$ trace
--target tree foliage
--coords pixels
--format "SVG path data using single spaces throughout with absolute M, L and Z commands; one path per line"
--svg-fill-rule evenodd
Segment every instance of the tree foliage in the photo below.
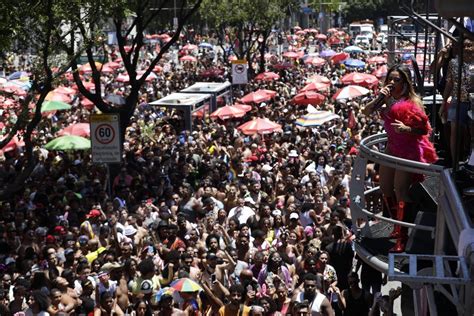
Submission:
M 399 6 L 398 1 L 388 0 L 347 0 L 343 10 L 347 22 L 367 19 L 374 20 L 381 17 L 385 17 L 389 15 L 397 15 L 401 13 Z

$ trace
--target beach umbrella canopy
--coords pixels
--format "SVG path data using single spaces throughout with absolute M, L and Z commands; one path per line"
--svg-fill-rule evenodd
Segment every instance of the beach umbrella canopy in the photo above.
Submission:
M 46 112 L 62 110 L 67 110 L 71 109 L 71 105 L 68 104 L 60 101 L 44 101 L 42 104 L 41 108 L 41 112 L 43 113 Z
M 310 77 L 306 80 L 306 83 L 313 83 L 311 82 L 320 83 L 331 84 L 331 83 L 330 79 L 324 76 L 318 75 L 314 75 Z
M 271 100 L 276 94 L 276 91 L 269 90 L 265 90 L 261 89 L 263 90 L 258 90 L 254 92 L 252 92 L 242 97 L 240 101 L 244 103 L 259 103 Z
M 296 59 L 300 57 L 299 56 L 298 53 L 290 51 L 283 53 L 282 56 L 288 58 Z
M 182 278 L 175 281 L 170 284 L 170 287 L 180 292 L 187 293 L 197 292 L 203 289 L 201 287 L 199 284 L 188 278 Z
M 53 90 L 53 93 L 57 93 L 69 95 L 74 95 L 78 92 L 76 90 L 69 87 L 64 86 L 60 86 Z
M 88 139 L 83 137 L 71 135 L 67 135 L 56 138 L 45 145 L 45 148 L 49 150 L 58 150 L 62 151 L 77 150 L 85 150 L 91 148 L 91 141 Z
M 321 66 L 323 66 L 326 62 L 326 60 L 322 58 L 311 56 L 307 58 L 306 58 L 304 62 L 305 64 L 309 64 L 320 67 Z
M 236 129 L 240 130 L 243 134 L 247 135 L 262 134 L 266 134 L 271 133 L 275 131 L 281 130 L 281 125 L 271 121 L 269 119 L 265 118 L 258 118 L 251 121 L 245 123 L 241 125 Z
M 363 49 L 358 46 L 349 46 L 343 49 L 343 51 L 347 53 L 363 53 L 364 51 Z
M 258 74 L 255 78 L 255 80 L 260 81 L 270 81 L 277 80 L 281 77 L 276 73 L 272 72 L 265 72 Z
M 218 118 L 222 120 L 224 120 L 234 118 L 239 118 L 244 116 L 246 112 L 246 111 L 243 110 L 237 107 L 227 105 L 218 109 L 212 113 L 210 115 L 211 118 Z
M 219 68 L 210 68 L 203 70 L 200 74 L 200 76 L 207 78 L 217 77 L 222 75 L 224 74 L 224 70 Z
M 375 56 L 368 59 L 367 62 L 371 64 L 384 64 L 388 61 L 387 60 L 385 57 L 381 56 Z
M 77 123 L 68 126 L 59 131 L 57 134 L 59 136 L 71 135 L 85 137 L 90 137 L 90 124 L 88 123 Z
M 251 105 L 243 104 L 239 104 L 237 103 L 232 106 L 235 107 L 244 111 L 244 112 L 248 112 L 252 110 L 252 106 Z
M 306 105 L 310 104 L 315 105 L 320 104 L 325 100 L 325 96 L 314 91 L 305 91 L 298 94 L 291 99 L 292 103 L 299 105 Z
M 295 122 L 296 125 L 305 127 L 314 126 L 318 126 L 323 124 L 331 120 L 340 118 L 340 116 L 333 113 L 329 111 L 316 111 L 313 113 L 309 113 L 297 119 Z
M 106 64 L 105 62 L 104 67 L 108 67 L 113 69 L 117 69 L 121 67 L 121 64 L 117 62 L 112 61 L 107 63 Z
M 291 63 L 287 62 L 283 63 L 281 63 L 273 64 L 272 67 L 276 69 L 280 70 L 292 68 L 295 66 Z
M 365 63 L 363 61 L 356 59 L 348 59 L 343 62 L 343 64 L 347 66 L 345 67 L 359 68 L 363 68 L 365 67 Z
M 193 44 L 188 44 L 184 46 L 183 49 L 184 50 L 194 50 L 198 48 L 199 47 Z
M 327 91 L 330 85 L 331 84 L 319 82 L 312 82 L 308 84 L 298 92 L 313 91 L 318 91 L 322 92 L 323 91 Z
M 323 34 L 319 34 L 315 36 L 315 38 L 321 41 L 323 41 L 327 40 L 327 36 Z
M 91 64 L 89 63 L 85 63 L 87 64 L 83 64 L 79 69 L 79 72 L 82 73 L 91 73 L 92 71 Z M 98 70 L 99 70 L 103 67 L 102 63 L 98 62 L 95 62 L 95 65 Z
M 213 49 L 213 45 L 209 43 L 204 42 L 199 44 L 199 48 L 212 49 Z
M 115 80 L 118 82 L 126 83 L 130 81 L 130 79 L 129 75 L 125 74 L 121 74 L 117 76 Z
M 377 78 L 381 78 L 386 77 L 388 70 L 388 69 L 387 65 L 383 65 L 378 68 L 379 69 L 374 70 L 372 74 L 376 76 Z
M 344 84 L 351 85 L 373 86 L 377 84 L 379 81 L 377 77 L 373 75 L 364 73 L 353 72 L 345 75 L 341 78 L 341 80 Z
M 69 94 L 59 93 L 52 91 L 46 95 L 45 100 L 50 101 L 57 101 L 67 103 L 71 103 L 72 101 L 72 100 Z
M 198 60 L 193 56 L 187 55 L 182 57 L 178 60 L 185 62 L 195 62 Z
M 30 74 L 24 71 L 17 71 L 15 72 L 14 72 L 7 77 L 8 80 L 17 80 L 23 78 L 28 78 Z
M 349 85 L 339 90 L 335 93 L 333 97 L 335 100 L 350 99 L 362 96 L 367 94 L 371 91 L 363 87 L 355 85 Z
M 330 50 L 324 50 L 319 54 L 321 58 L 322 57 L 327 58 L 336 55 L 336 52 L 334 50 L 328 49 Z
M 338 53 L 332 56 L 331 59 L 334 63 L 340 63 L 350 57 L 351 56 L 347 53 L 343 52 L 339 53 Z

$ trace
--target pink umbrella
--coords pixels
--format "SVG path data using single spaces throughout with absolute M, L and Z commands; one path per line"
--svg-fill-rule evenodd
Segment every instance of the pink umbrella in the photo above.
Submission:
M 232 106 L 235 107 L 244 111 L 247 112 L 251 111 L 252 107 L 251 105 L 243 104 L 239 104 L 237 103 Z
M 271 100 L 276 94 L 276 92 L 275 91 L 267 90 L 258 90 L 254 92 L 252 92 L 244 96 L 240 101 L 244 103 L 259 103 Z
M 53 90 L 54 93 L 59 93 L 69 95 L 73 95 L 77 93 L 77 91 L 76 90 L 69 87 L 61 86 Z
M 307 33 L 303 30 L 300 30 L 298 31 L 294 34 L 301 36 L 306 34 Z
M 315 36 L 315 38 L 321 41 L 323 41 L 327 40 L 327 36 L 323 34 L 319 34 Z
M 0 90 L 4 92 L 9 93 L 22 97 L 27 95 L 27 92 L 18 86 L 11 84 L 13 85 L 6 85 L 6 84 L 0 87 Z
M 331 57 L 331 60 L 335 63 L 339 63 L 345 60 L 351 56 L 347 53 L 343 52 L 340 53 L 338 53 Z
M 323 66 L 326 62 L 326 60 L 322 58 L 316 57 L 307 57 L 304 62 L 306 64 L 310 64 L 319 67 Z
M 77 123 L 68 126 L 64 128 L 57 133 L 59 137 L 60 136 L 71 135 L 85 137 L 90 137 L 90 124 L 88 123 Z
M 379 81 L 376 76 L 370 74 L 354 72 L 344 75 L 341 79 L 341 80 L 344 84 L 351 85 L 371 86 L 372 86 L 376 85 Z
M 118 82 L 127 83 L 131 80 L 130 79 L 129 75 L 123 74 L 121 74 L 117 76 L 115 80 Z
M 83 98 L 81 101 L 81 103 L 86 109 L 91 110 L 94 108 L 94 103 L 88 99 L 87 98 Z
M 228 60 L 231 61 L 238 60 L 238 58 L 234 55 L 232 55 L 228 57 Z
M 273 68 L 280 70 L 291 68 L 295 67 L 294 66 L 293 64 L 289 63 L 280 63 L 272 65 Z
M 333 99 L 338 100 L 346 99 L 350 99 L 362 96 L 367 94 L 371 91 L 363 87 L 355 85 L 349 85 L 339 90 L 334 94 Z
M 317 83 L 324 83 L 329 84 L 331 83 L 330 79 L 324 76 L 318 75 L 314 75 L 307 79 L 306 83 L 316 82 Z
M 198 46 L 196 45 L 190 44 L 185 45 L 182 49 L 185 50 L 194 50 L 198 48 Z
M 299 58 L 299 55 L 295 52 L 285 52 L 284 54 L 283 52 L 283 57 L 295 59 Z
M 258 118 L 251 121 L 245 123 L 236 128 L 246 135 L 263 134 L 267 134 L 271 133 L 275 131 L 281 130 L 281 125 L 271 121 L 266 118 Z
M 376 56 L 369 58 L 367 61 L 368 63 L 373 64 L 385 64 L 387 61 L 385 57 L 381 56 Z
M 298 94 L 291 100 L 293 104 L 300 105 L 307 105 L 311 104 L 312 105 L 316 105 L 320 104 L 325 101 L 325 96 L 314 91 L 305 91 Z
M 45 100 L 50 101 L 58 101 L 70 104 L 72 101 L 71 97 L 69 95 L 61 93 L 56 93 L 53 91 L 52 91 L 48 93 L 45 99 Z
M 313 91 L 321 91 L 319 92 L 327 91 L 330 85 L 331 84 L 319 82 L 312 82 L 307 85 L 302 89 L 298 92 Z
M 244 116 L 246 112 L 243 110 L 238 108 L 238 107 L 231 106 L 225 105 L 227 106 L 222 107 L 211 113 L 210 117 L 213 118 L 218 118 L 222 120 L 224 120 L 232 118 L 239 118 Z
M 120 68 L 121 66 L 121 64 L 117 62 L 112 61 L 110 62 L 109 62 L 105 64 L 104 63 L 104 67 L 108 67 L 114 69 L 114 70 Z
M 198 60 L 195 57 L 188 55 L 181 57 L 179 60 L 183 62 L 195 62 Z
M 255 80 L 260 81 L 270 81 L 277 80 L 281 77 L 279 75 L 273 72 L 265 72 L 258 74 L 255 78 Z

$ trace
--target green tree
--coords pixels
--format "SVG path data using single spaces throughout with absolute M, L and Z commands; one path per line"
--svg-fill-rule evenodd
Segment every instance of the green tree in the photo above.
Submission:
M 128 95 L 124 96 L 126 104 L 120 105 L 113 105 L 104 99 L 100 83 L 102 74 L 100 69 L 95 64 L 94 56 L 95 52 L 105 52 L 105 37 L 102 30 L 107 20 L 97 21 L 88 24 L 79 22 L 72 24 L 76 26 L 75 31 L 81 35 L 80 39 L 70 34 L 67 41 L 62 43 L 70 59 L 75 55 L 82 42 L 91 45 L 86 45 L 85 50 L 89 64 L 92 70 L 92 78 L 95 84 L 95 91 L 91 92 L 85 88 L 79 75 L 77 62 L 73 62 L 72 66 L 74 78 L 81 94 L 94 103 L 97 108 L 104 113 L 114 113 L 120 115 L 120 124 L 122 143 L 124 139 L 125 131 L 136 108 L 139 98 L 139 92 L 147 77 L 172 45 L 177 41 L 184 26 L 189 19 L 197 10 L 201 4 L 202 0 L 183 0 L 178 3 L 177 13 L 178 25 L 170 41 L 165 44 L 154 56 L 145 72 L 139 77 L 137 73 L 142 49 L 145 45 L 145 35 L 151 24 L 161 17 L 165 12 L 164 8 L 172 5 L 173 1 L 165 0 L 104 0 L 96 4 L 92 0 L 89 5 L 76 4 L 75 8 L 70 8 L 77 12 L 82 12 L 87 15 L 97 12 L 110 19 L 118 42 L 118 47 L 126 72 L 130 79 L 129 83 L 130 89 Z M 131 47 L 130 51 L 125 50 L 127 45 Z

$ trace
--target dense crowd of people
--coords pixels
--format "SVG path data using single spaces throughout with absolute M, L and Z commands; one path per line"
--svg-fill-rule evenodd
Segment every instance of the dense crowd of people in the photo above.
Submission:
M 390 295 L 383 296 L 379 293 L 387 278 L 356 258 L 352 244 L 349 186 L 352 165 L 361 139 L 383 130 L 383 123 L 379 115 L 363 115 L 363 99 L 336 101 L 331 97 L 342 86 L 341 77 L 351 71 L 372 72 L 377 65 L 368 63 L 363 69 L 352 69 L 329 60 L 321 67 L 310 66 L 301 59 L 286 59 L 280 55 L 273 56 L 273 63 L 284 67 L 273 68 L 280 76 L 280 80 L 252 81 L 244 86 L 234 87 L 234 100 L 260 88 L 276 91 L 276 97 L 253 106 L 243 118 L 225 120 L 210 120 L 207 115 L 195 117 L 193 132 L 182 131 L 180 113 L 150 106 L 150 102 L 186 87 L 197 81 L 230 79 L 230 66 L 219 51 L 211 56 L 207 50 L 199 50 L 197 63 L 178 64 L 164 59 L 156 78 L 144 84 L 138 106 L 125 137 L 123 164 L 108 191 L 106 166 L 91 163 L 90 151 L 63 152 L 45 151 L 41 145 L 54 138 L 58 130 L 73 123 L 86 122 L 93 109 L 84 106 L 84 99 L 76 93 L 72 94 L 73 110 L 57 112 L 39 126 L 37 153 L 40 161 L 20 194 L 1 204 L 0 261 L 1 288 L 0 315 L 321 315 L 392 315 L 392 303 L 400 294 L 400 289 L 390 290 Z M 313 75 L 326 75 L 330 82 L 325 101 L 313 106 L 338 114 L 339 118 L 314 127 L 297 127 L 295 120 L 306 113 L 306 107 L 293 104 L 290 99 L 306 85 Z M 265 117 L 281 125 L 283 130 L 268 134 L 243 135 L 236 127 L 254 117 Z M 23 149 L 19 146 L 4 153 L 0 170 L 2 185 L 8 184 L 16 175 Z M 127 95 L 127 85 L 114 80 L 123 69 L 120 65 L 115 71 L 103 76 L 104 92 Z M 294 45 L 315 45 L 317 51 L 328 49 L 326 42 L 301 37 Z M 199 74 L 211 64 L 223 71 L 215 78 L 202 78 Z M 377 169 L 371 164 L 366 177 L 367 186 L 375 186 L 378 181 Z M 16 117 L 13 110 L 3 109 L 3 121 Z M 109 54 L 110 60 L 117 60 L 117 51 L 111 48 Z M 371 57 L 362 53 L 352 57 L 367 60 Z M 8 64 L 6 75 L 19 69 Z M 144 53 L 143 67 L 149 61 Z M 73 86 L 73 82 L 65 80 L 64 85 Z

